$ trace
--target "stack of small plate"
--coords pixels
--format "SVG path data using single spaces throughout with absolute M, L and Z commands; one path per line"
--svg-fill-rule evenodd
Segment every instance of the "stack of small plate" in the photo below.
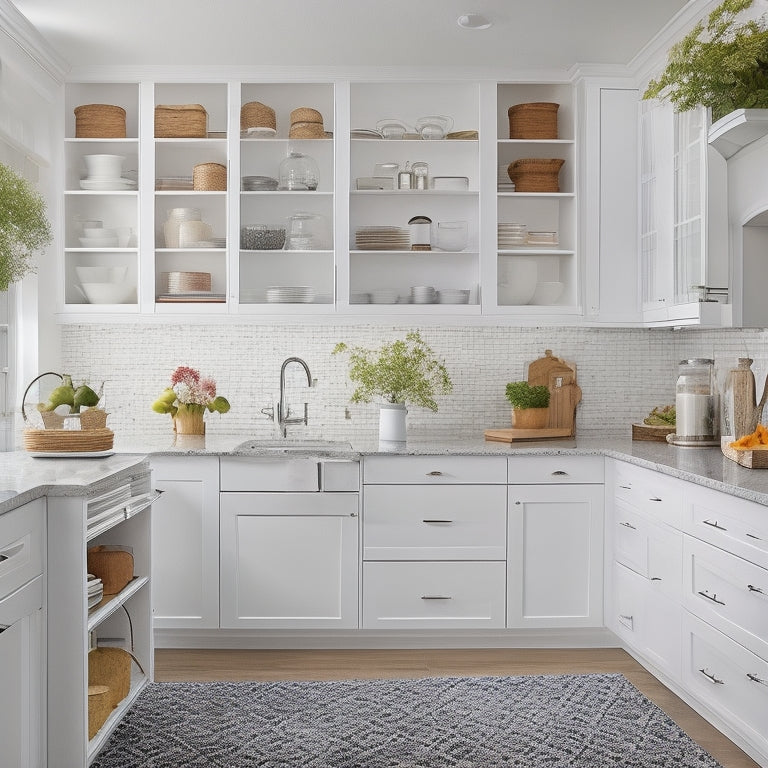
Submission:
M 378 289 L 371 292 L 370 297 L 371 304 L 396 304 L 398 300 L 398 292 L 392 289 Z
M 371 293 L 351 293 L 349 299 L 349 304 L 367 304 L 371 303 Z
M 89 573 L 87 576 L 86 590 L 87 596 L 87 605 L 88 609 L 92 608 L 100 603 L 103 598 L 103 585 L 102 580 L 94 575 Z
M 175 294 L 197 292 L 211 292 L 211 274 L 206 272 L 180 272 L 173 272 L 163 273 L 163 277 L 165 277 L 167 282 L 167 288 L 166 293 L 171 294 Z
M 497 226 L 498 230 L 498 247 L 503 250 L 512 247 L 518 247 L 526 245 L 526 225 L 518 223 L 499 222 Z
M 365 226 L 357 229 L 355 237 L 356 247 L 361 250 L 399 250 L 410 249 L 410 232 L 406 229 L 394 226 Z
M 470 289 L 460 289 L 442 288 L 438 293 L 438 303 L 443 304 L 468 304 L 469 301 Z
M 243 191 L 275 191 L 278 187 L 278 180 L 268 176 L 263 176 L 256 175 L 252 176 L 242 176 L 242 187 Z
M 431 304 L 435 303 L 437 298 L 435 288 L 431 286 L 411 286 L 411 295 L 412 303 L 417 304 Z
M 557 232 L 551 231 L 531 231 L 527 233 L 526 244 L 530 246 L 558 246 L 558 241 Z
M 313 303 L 315 296 L 315 290 L 310 286 L 272 286 L 267 289 L 266 294 L 266 299 L 267 303 Z
M 179 190 L 189 191 L 193 190 L 193 176 L 181 176 L 179 177 L 161 177 L 156 179 L 156 190 L 160 191 L 165 190 L 170 190 L 174 191 Z

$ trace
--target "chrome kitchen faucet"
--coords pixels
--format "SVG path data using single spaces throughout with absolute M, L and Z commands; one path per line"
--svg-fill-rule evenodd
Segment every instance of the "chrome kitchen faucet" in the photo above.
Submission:
M 268 416 L 274 420 L 282 437 L 287 437 L 287 426 L 294 424 L 308 424 L 308 405 L 306 401 L 304 404 L 304 413 L 303 417 L 291 417 L 291 408 L 286 404 L 285 397 L 285 372 L 287 367 L 292 363 L 296 363 L 302 366 L 307 376 L 308 387 L 313 387 L 314 383 L 307 363 L 302 359 L 298 357 L 288 357 L 282 364 L 280 372 L 280 385 L 279 400 L 276 406 L 272 406 L 262 409 L 262 413 Z

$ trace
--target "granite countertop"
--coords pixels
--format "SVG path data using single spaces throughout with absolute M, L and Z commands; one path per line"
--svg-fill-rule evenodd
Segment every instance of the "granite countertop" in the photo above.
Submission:
M 405 447 L 385 450 L 376 442 L 351 440 L 347 445 L 336 444 L 328 455 L 335 459 L 354 459 L 374 455 L 454 455 L 458 456 L 575 455 L 598 455 L 622 460 L 768 506 L 768 471 L 750 470 L 724 457 L 719 448 L 690 448 L 673 446 L 663 443 L 615 439 L 579 438 L 571 440 L 536 441 L 512 444 L 474 439 L 452 439 L 441 436 L 409 439 Z M 103 481 L 117 474 L 135 472 L 143 458 L 154 455 L 269 456 L 276 456 L 270 451 L 240 450 L 240 446 L 248 439 L 246 435 L 224 434 L 204 436 L 116 437 L 114 456 L 98 458 L 32 458 L 23 451 L 5 453 L 0 468 L 0 514 L 25 502 L 44 495 L 85 495 L 95 492 Z M 285 445 L 298 442 L 289 438 Z

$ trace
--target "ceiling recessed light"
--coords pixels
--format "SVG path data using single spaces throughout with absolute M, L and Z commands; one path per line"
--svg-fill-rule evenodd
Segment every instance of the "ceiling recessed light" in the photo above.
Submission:
M 479 30 L 487 29 L 492 26 L 492 22 L 488 18 L 481 14 L 477 13 L 467 13 L 458 17 L 457 22 L 459 26 L 466 29 Z

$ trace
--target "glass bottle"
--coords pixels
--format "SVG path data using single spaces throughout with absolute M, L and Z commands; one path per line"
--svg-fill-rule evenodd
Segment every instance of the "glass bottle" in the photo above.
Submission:
M 723 427 L 727 435 L 732 435 L 736 439 L 754 432 L 757 425 L 756 402 L 756 389 L 755 378 L 751 367 L 753 360 L 749 358 L 739 358 L 737 367 L 729 371 L 727 375 L 724 390 L 723 417 Z

